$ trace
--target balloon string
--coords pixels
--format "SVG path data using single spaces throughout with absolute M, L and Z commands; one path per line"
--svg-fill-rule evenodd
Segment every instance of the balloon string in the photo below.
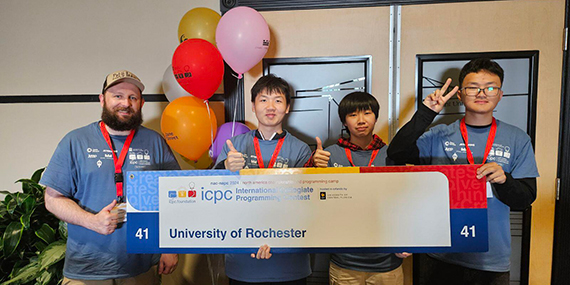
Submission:
M 214 143 L 213 129 L 214 127 L 212 123 L 210 109 L 208 100 L 204 100 L 205 105 L 206 103 L 208 115 L 211 127 L 211 145 L 215 144 Z M 211 149 L 210 152 L 212 152 Z M 212 156 L 211 154 L 210 156 Z
M 235 101 L 234 108 L 233 120 L 231 136 L 233 137 L 234 136 L 235 128 L 236 119 L 237 109 L 238 102 L 237 89 L 239 88 L 239 84 L 240 80 L 239 77 L 237 81 Z

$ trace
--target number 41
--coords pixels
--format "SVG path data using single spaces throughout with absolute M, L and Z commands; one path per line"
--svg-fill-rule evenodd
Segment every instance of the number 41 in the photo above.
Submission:
M 143 228 L 139 228 L 135 234 L 135 238 L 136 237 L 140 239 L 148 239 L 148 228 L 142 229 Z
M 465 237 L 469 237 L 470 235 L 470 233 L 472 237 L 475 237 L 475 225 L 469 227 L 466 225 L 462 228 L 461 232 L 461 236 L 462 235 Z M 470 232 L 471 230 L 471 233 Z

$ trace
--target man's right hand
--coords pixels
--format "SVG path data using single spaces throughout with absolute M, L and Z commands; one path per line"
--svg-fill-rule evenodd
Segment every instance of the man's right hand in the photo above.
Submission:
M 227 169 L 233 172 L 241 170 L 244 167 L 245 163 L 242 153 L 238 152 L 235 148 L 230 140 L 227 140 L 226 143 L 230 151 L 227 153 L 227 157 L 224 163 L 226 169 Z
M 91 229 L 96 232 L 104 235 L 108 235 L 114 232 L 117 227 L 118 219 L 118 213 L 110 213 L 117 203 L 115 199 L 110 204 L 106 206 L 98 213 L 92 216 L 93 217 L 91 223 Z
M 448 88 L 452 81 L 452 79 L 448 78 L 445 84 L 440 90 L 436 90 L 435 92 L 430 94 L 424 99 L 423 104 L 438 114 L 442 110 L 446 102 L 454 96 L 457 92 L 459 88 L 458 86 L 455 86 L 449 93 L 445 94 Z
M 326 151 L 323 150 L 322 143 L 319 137 L 316 137 L 317 147 L 313 156 L 313 161 L 315 166 L 324 168 L 328 166 L 328 162 L 330 159 L 330 152 Z

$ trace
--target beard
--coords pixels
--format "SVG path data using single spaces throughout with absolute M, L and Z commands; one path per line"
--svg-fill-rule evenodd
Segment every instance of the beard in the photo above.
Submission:
M 127 131 L 131 130 L 136 129 L 142 124 L 143 120 L 141 111 L 135 112 L 132 108 L 128 107 L 124 108 L 115 108 L 112 110 L 108 109 L 106 102 L 104 102 L 101 118 L 104 123 L 112 129 L 118 131 Z M 131 115 L 128 119 L 124 120 L 118 114 L 119 111 L 128 111 Z

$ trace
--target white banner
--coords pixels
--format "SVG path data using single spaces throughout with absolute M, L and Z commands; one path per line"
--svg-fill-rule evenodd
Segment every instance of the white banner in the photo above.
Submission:
M 449 183 L 447 177 L 439 172 L 400 172 L 396 173 L 351 173 L 296 175 L 187 176 L 181 177 L 159 177 L 159 248 L 255 248 L 265 244 L 279 248 L 386 247 L 451 247 L 450 220 Z

